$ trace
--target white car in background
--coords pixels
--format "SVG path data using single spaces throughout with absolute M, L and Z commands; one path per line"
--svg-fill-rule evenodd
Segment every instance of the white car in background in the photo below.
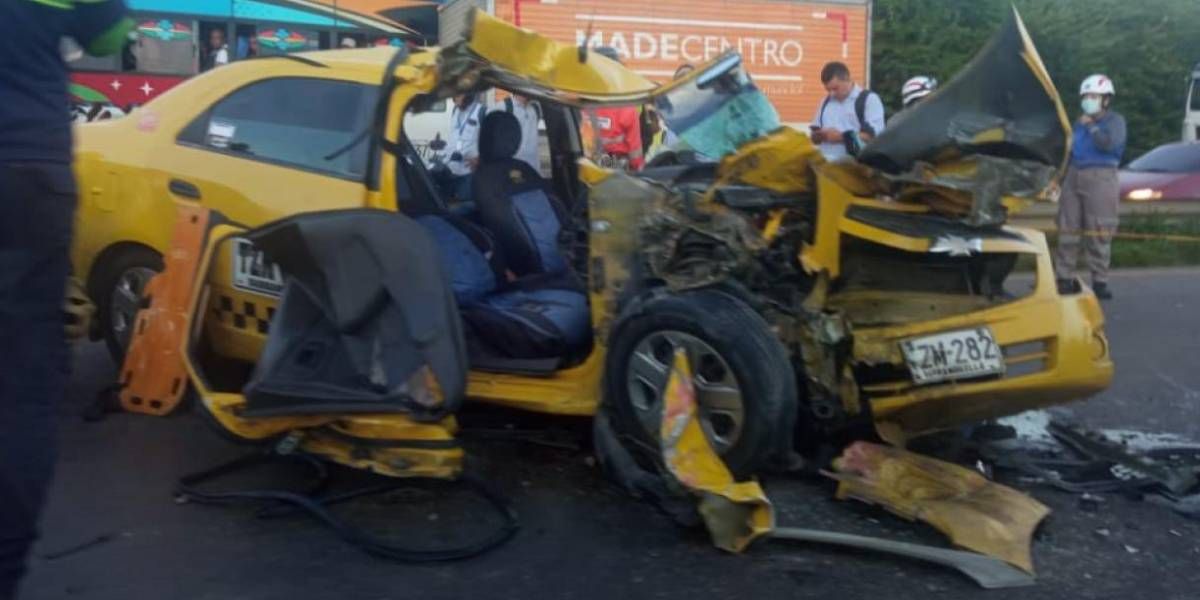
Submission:
M 442 99 L 431 106 L 429 110 L 422 112 L 407 112 L 404 118 L 404 130 L 409 140 L 417 150 L 418 154 L 428 166 L 438 153 L 429 146 L 434 139 L 447 140 L 449 133 L 453 103 L 447 99 Z

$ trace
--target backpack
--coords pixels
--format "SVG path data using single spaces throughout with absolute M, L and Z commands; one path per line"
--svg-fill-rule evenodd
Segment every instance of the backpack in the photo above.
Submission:
M 513 98 L 510 96 L 504 99 L 506 113 L 507 112 L 511 115 L 514 111 L 514 103 Z M 542 120 L 542 114 L 540 104 L 535 101 L 531 101 L 530 103 L 534 108 L 536 114 L 539 121 Z
M 865 131 L 873 136 L 877 134 L 874 130 L 865 120 L 865 111 L 866 103 L 871 95 L 878 95 L 868 89 L 863 89 L 859 96 L 855 99 L 855 112 L 859 125 L 860 130 Z M 820 119 L 819 125 L 823 127 L 823 120 L 825 109 L 831 100 L 831 96 L 827 96 L 821 106 Z

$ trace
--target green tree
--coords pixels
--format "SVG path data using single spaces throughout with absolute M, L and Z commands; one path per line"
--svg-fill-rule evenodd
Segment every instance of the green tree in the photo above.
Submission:
M 1115 81 L 1118 92 L 1115 108 L 1127 117 L 1130 135 L 1126 159 L 1132 158 L 1160 144 L 1179 139 L 1187 81 L 1193 65 L 1200 60 L 1200 2 L 1193 0 L 1028 0 L 881 0 L 875 0 L 872 64 L 872 84 L 892 110 L 900 109 L 900 86 L 910 76 L 929 73 L 945 83 L 977 52 L 1003 21 L 1013 4 L 1018 8 L 1071 117 L 1078 115 L 1078 83 L 1092 73 L 1105 73 Z

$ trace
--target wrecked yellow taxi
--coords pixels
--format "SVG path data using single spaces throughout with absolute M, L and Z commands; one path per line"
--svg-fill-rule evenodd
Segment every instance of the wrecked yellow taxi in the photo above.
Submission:
M 551 414 L 592 416 L 605 404 L 622 439 L 656 444 L 664 395 L 677 350 L 688 355 L 703 433 L 736 476 L 787 465 L 824 443 L 876 432 L 890 440 L 1086 397 L 1107 387 L 1113 372 L 1100 305 L 1088 290 L 1063 296 L 1056 289 L 1044 235 L 1005 224 L 1007 213 L 1035 200 L 1062 174 L 1070 132 L 1060 100 L 1019 20 L 991 43 L 954 81 L 893 123 L 854 160 L 826 163 L 804 134 L 783 126 L 735 53 L 721 56 L 684 79 L 660 86 L 585 48 L 563 45 L 478 12 L 468 15 L 465 40 L 441 49 L 373 49 L 306 53 L 238 62 L 189 80 L 122 119 L 81 126 L 77 167 L 82 193 L 73 266 L 99 310 L 96 330 L 117 357 L 131 341 L 144 287 L 168 255 L 179 204 L 212 210 L 186 337 L 189 377 L 206 413 L 239 438 L 265 439 L 303 429 L 331 433 L 309 438 L 309 450 L 348 464 L 401 475 L 422 457 L 386 462 L 378 444 L 358 443 L 398 427 L 395 437 L 441 443 L 453 439 L 453 411 L 430 411 L 411 421 L 391 418 L 392 411 L 328 403 L 293 411 L 281 392 L 270 406 L 253 406 L 242 392 L 280 325 L 278 298 L 298 275 L 279 266 L 321 262 L 316 248 L 342 249 L 360 234 L 349 228 L 345 244 L 328 246 L 320 215 L 358 209 L 384 211 L 423 225 L 441 256 L 416 255 L 441 271 L 455 292 L 445 306 L 462 313 L 467 399 Z M 521 93 L 541 101 L 553 169 L 548 178 L 513 165 L 511 130 L 503 117 L 484 119 L 473 203 L 449 207 L 404 131 L 404 119 L 460 93 Z M 593 107 L 652 103 L 690 148 L 712 160 L 661 162 L 637 174 L 598 168 L 579 129 Z M 425 387 L 449 395 L 455 386 L 422 369 Z M 361 282 L 337 281 L 334 266 L 314 280 L 331 290 Z M 345 301 L 362 315 L 383 291 Z

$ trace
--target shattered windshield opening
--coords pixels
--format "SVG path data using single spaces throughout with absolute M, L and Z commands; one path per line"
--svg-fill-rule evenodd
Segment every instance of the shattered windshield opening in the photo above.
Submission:
M 742 67 L 741 56 L 735 53 L 730 53 L 696 78 L 655 99 L 655 106 L 672 130 L 693 150 L 712 159 L 718 159 L 735 151 L 740 145 L 763 136 L 780 127 L 780 119 L 774 107 Z

